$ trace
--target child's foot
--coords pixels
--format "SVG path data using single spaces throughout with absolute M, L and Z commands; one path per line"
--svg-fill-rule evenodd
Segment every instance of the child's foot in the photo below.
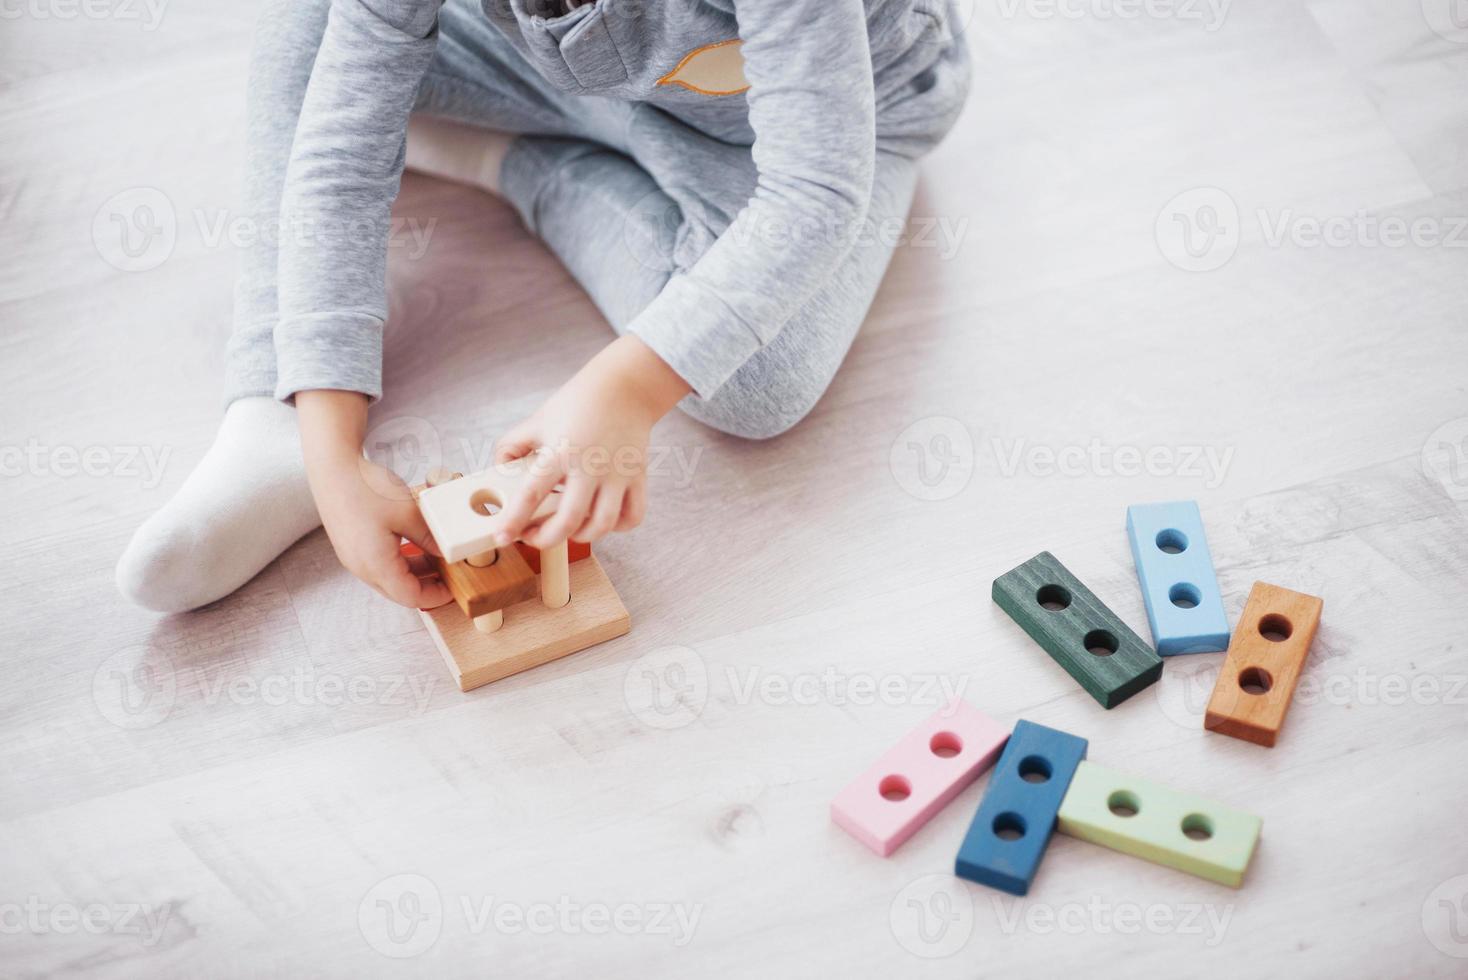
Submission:
M 427 116 L 415 115 L 410 118 L 407 138 L 406 167 L 410 170 L 458 183 L 470 185 L 496 195 L 500 192 L 500 168 L 515 136 L 499 131 L 481 129 Z
M 115 577 L 122 593 L 141 606 L 163 612 L 180 612 L 212 602 L 242 586 L 295 541 L 321 524 L 307 482 L 293 408 L 266 396 L 239 399 L 230 405 L 214 443 L 174 497 L 137 530 L 118 564 Z

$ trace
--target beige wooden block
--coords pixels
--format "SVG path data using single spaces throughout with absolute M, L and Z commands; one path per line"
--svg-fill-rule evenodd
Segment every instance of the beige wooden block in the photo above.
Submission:
M 522 459 L 418 491 L 417 503 L 445 559 L 450 562 L 462 561 L 493 549 L 499 522 L 490 511 L 502 508 L 533 476 L 529 465 Z M 555 511 L 559 496 L 553 492 L 547 496 L 533 514 L 532 521 L 540 521 Z
M 594 555 L 570 565 L 571 602 L 558 609 L 549 609 L 538 596 L 505 609 L 502 628 L 490 633 L 479 632 L 453 603 L 420 612 L 430 635 L 462 691 L 468 691 L 510 675 L 568 655 L 629 632 L 631 619 L 610 581 Z

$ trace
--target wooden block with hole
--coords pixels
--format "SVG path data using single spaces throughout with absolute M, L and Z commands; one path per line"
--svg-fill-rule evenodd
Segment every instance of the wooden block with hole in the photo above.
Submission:
M 1193 501 L 1131 505 L 1127 510 L 1126 526 L 1156 652 L 1163 657 L 1185 654 L 1226 650 L 1229 640 L 1229 628 L 1198 505 Z
M 1057 827 L 1062 833 L 1235 888 L 1241 885 L 1262 831 L 1262 819 L 1214 801 L 1083 761 L 1072 779 L 1059 810 Z
M 913 730 L 842 790 L 830 806 L 833 821 L 878 855 L 886 858 L 992 764 L 1009 737 L 1008 729 L 960 699 L 944 707 Z
M 1016 895 L 1026 895 L 1053 834 L 1057 813 L 1076 770 L 1087 753 L 1088 740 L 1023 720 L 1016 724 L 955 859 L 955 875 Z
M 495 535 L 499 531 L 498 510 L 535 476 L 530 465 L 522 459 L 477 473 L 441 482 L 423 489 L 416 494 L 417 503 L 446 561 L 457 562 L 495 549 Z M 532 521 L 539 521 L 553 513 L 560 494 L 550 493 L 533 514 Z
M 1256 581 L 1234 629 L 1232 639 L 1205 713 L 1204 728 L 1267 747 L 1275 745 L 1320 622 L 1324 603 L 1321 598 Z
M 1110 709 L 1158 680 L 1162 672 L 1162 659 L 1049 552 L 1043 552 L 993 581 L 992 599 L 1102 706 Z

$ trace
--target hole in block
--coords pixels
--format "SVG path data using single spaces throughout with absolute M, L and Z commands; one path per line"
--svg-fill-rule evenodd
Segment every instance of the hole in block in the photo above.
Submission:
M 883 778 L 879 784 L 879 793 L 885 799 L 891 802 L 900 802 L 907 799 L 911 794 L 911 785 L 905 777 L 894 774 Z
M 1246 693 L 1252 695 L 1262 695 L 1268 692 L 1272 686 L 1272 677 L 1267 670 L 1256 667 L 1249 667 L 1240 672 L 1238 679 L 1239 687 Z
M 1052 768 L 1048 760 L 1039 756 L 1031 755 L 1023 758 L 1020 762 L 1018 768 L 1018 773 L 1023 780 L 1030 783 L 1043 783 L 1049 780 L 1052 774 Z
M 1201 593 L 1196 587 L 1188 583 L 1176 583 L 1169 591 L 1169 599 L 1174 606 L 1184 609 L 1193 609 L 1201 603 Z
M 1180 554 L 1188 548 L 1188 537 L 1182 532 L 1175 529 L 1165 529 L 1157 534 L 1156 543 L 1158 549 L 1167 554 Z
M 1282 642 L 1290 637 L 1292 633 L 1292 625 L 1288 619 L 1281 615 L 1275 614 L 1270 614 L 1261 618 L 1259 625 L 1259 632 L 1265 638 L 1273 642 Z
M 1137 815 L 1140 811 L 1140 802 L 1136 795 L 1130 791 L 1124 790 L 1119 790 L 1114 792 L 1108 797 L 1107 804 L 1111 813 L 1119 817 L 1127 818 Z
M 1066 609 L 1070 604 L 1072 600 L 1070 592 L 1062 586 L 1053 584 L 1048 584 L 1041 587 L 1036 594 L 1036 601 L 1044 608 L 1050 611 L 1060 611 Z
M 955 733 L 944 731 L 934 734 L 930 740 L 929 747 L 933 754 L 941 758 L 953 758 L 962 752 L 963 746 L 962 740 Z
M 994 834 L 1002 840 L 1011 841 L 1019 840 L 1025 835 L 1026 829 L 1024 819 L 1018 814 L 1011 812 L 1005 812 L 998 815 L 994 821 L 992 827 Z
M 1203 814 L 1194 813 L 1186 816 L 1181 823 L 1181 830 L 1189 839 L 1197 841 L 1205 841 L 1213 837 L 1213 829 L 1211 820 Z
M 1083 644 L 1090 653 L 1099 657 L 1110 656 L 1118 650 L 1118 642 L 1116 637 L 1110 632 L 1106 630 L 1092 630 L 1086 634 L 1083 640 Z
M 484 516 L 491 516 L 503 507 L 503 501 L 491 490 L 487 488 L 481 488 L 473 493 L 469 499 L 469 505 L 474 512 Z

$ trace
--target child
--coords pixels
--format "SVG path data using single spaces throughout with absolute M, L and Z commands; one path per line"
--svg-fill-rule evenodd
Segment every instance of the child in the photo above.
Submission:
M 240 587 L 300 536 L 323 524 L 344 566 L 383 594 L 406 605 L 429 606 L 448 599 L 440 584 L 421 585 L 398 556 L 399 536 L 433 547 L 420 516 L 392 475 L 361 458 L 369 402 L 379 397 L 389 213 L 404 166 L 502 194 L 575 276 L 619 335 L 497 446 L 498 460 L 536 454 L 533 492 L 506 505 L 505 531 L 540 547 L 568 538 L 589 542 L 642 521 L 645 485 L 640 469 L 580 466 L 590 447 L 620 459 L 641 459 L 653 424 L 676 406 L 712 428 L 747 438 L 771 438 L 801 420 L 823 393 L 854 338 L 891 256 L 891 226 L 906 217 L 918 161 L 952 126 L 968 89 L 968 61 L 954 10 L 941 0 L 437 0 L 276 0 L 263 11 L 249 78 L 246 214 L 283 234 L 244 253 L 228 356 L 226 415 L 215 443 L 173 499 L 138 530 L 117 568 L 120 588 L 141 606 L 174 612 L 206 604 Z M 556 514 L 527 531 L 527 517 L 558 481 L 565 487 Z

